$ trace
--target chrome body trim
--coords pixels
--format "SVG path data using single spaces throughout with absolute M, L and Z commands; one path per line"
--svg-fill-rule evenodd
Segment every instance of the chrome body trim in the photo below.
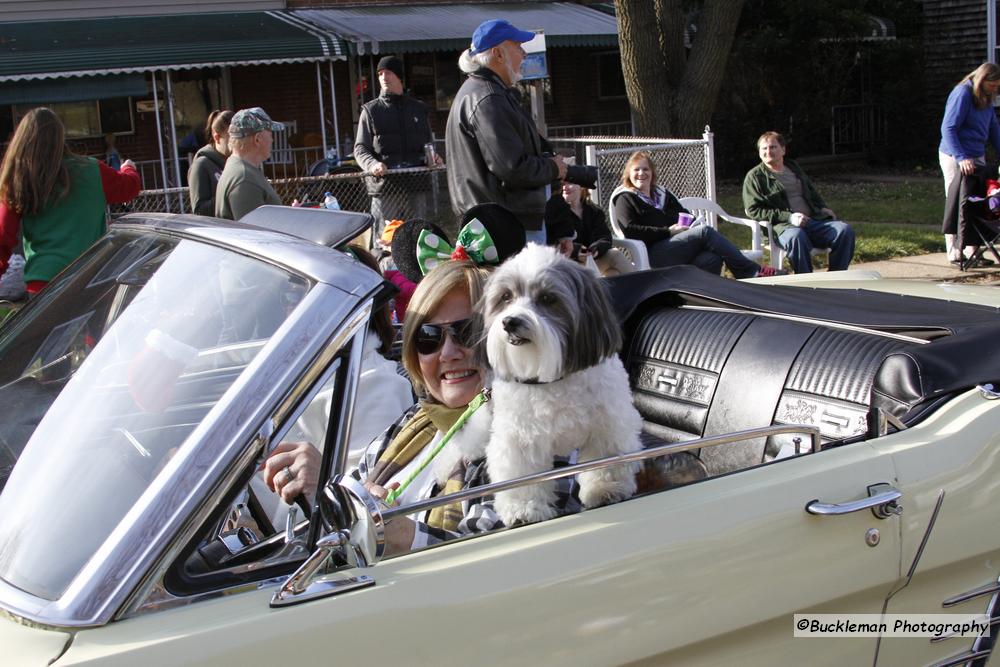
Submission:
M 975 598 L 1000 592 L 1000 581 L 980 587 L 957 595 L 946 599 L 942 603 L 942 607 L 947 608 Z
M 941 661 L 930 664 L 926 667 L 955 667 L 959 665 L 964 665 L 973 660 L 987 657 L 991 654 L 991 650 L 979 650 L 981 651 L 968 650 L 956 655 Z
M 628 463 L 678 453 L 782 434 L 809 434 L 812 442 L 812 453 L 818 453 L 822 448 L 820 431 L 817 427 L 801 425 L 774 425 L 770 426 L 745 430 L 727 434 L 668 444 L 619 455 L 601 458 L 503 481 L 475 487 L 454 493 L 440 496 L 405 506 L 392 508 L 381 512 L 382 518 L 386 521 L 398 516 L 424 511 L 432 508 L 515 488 L 542 481 L 547 481 L 571 476 L 610 465 Z
M 829 328 L 869 334 L 915 344 L 928 344 L 930 340 L 905 335 L 886 331 L 813 318 L 805 318 L 777 313 L 749 310 L 719 306 L 683 305 L 679 307 L 685 309 L 747 314 L 765 318 L 803 323 L 815 323 L 824 327 Z

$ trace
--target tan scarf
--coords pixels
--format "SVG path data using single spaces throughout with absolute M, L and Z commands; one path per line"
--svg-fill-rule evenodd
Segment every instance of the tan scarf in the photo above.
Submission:
M 385 486 L 393 476 L 420 454 L 439 432 L 446 433 L 465 411 L 467 406 L 452 409 L 436 403 L 421 402 L 421 407 L 398 433 L 379 458 L 372 469 L 369 480 L 381 486 Z M 430 526 L 455 532 L 464 514 L 460 502 L 432 509 L 427 522 Z M 464 485 L 464 466 L 460 465 L 450 476 L 443 489 L 438 490 L 434 495 L 453 493 L 461 490 Z

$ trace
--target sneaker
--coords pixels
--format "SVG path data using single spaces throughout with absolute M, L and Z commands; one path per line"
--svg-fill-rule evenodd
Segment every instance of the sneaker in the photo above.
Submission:
M 13 301 L 19 301 L 25 298 L 27 294 L 23 274 L 25 261 L 22 255 L 12 254 L 9 260 L 7 269 L 0 278 L 0 300 Z
M 786 275 L 789 273 L 786 270 L 782 269 L 777 269 L 770 266 L 762 266 L 759 270 L 755 277 L 764 278 Z

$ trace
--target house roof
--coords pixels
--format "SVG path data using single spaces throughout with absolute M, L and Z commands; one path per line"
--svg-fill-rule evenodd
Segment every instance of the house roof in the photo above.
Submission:
M 339 38 L 284 11 L 172 15 L 0 23 L 0 82 L 218 66 L 320 61 L 346 57 L 346 48 Z
M 448 4 L 444 5 L 384 5 L 302 10 L 294 10 L 293 14 L 343 38 L 355 54 L 374 54 L 462 50 L 468 47 L 475 28 L 485 20 L 502 17 L 524 30 L 544 30 L 547 47 L 586 46 L 618 46 L 618 32 L 615 17 L 579 4 L 564 2 L 527 2 L 517 4 L 503 3 Z

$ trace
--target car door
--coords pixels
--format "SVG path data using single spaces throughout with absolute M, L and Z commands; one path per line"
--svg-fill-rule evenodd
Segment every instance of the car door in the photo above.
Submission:
M 402 664 L 625 664 L 868 664 L 874 659 L 875 639 L 793 639 L 793 613 L 879 613 L 886 595 L 899 579 L 899 518 L 878 519 L 868 510 L 836 516 L 814 516 L 804 510 L 812 499 L 838 504 L 867 497 L 867 486 L 893 481 L 891 457 L 863 442 L 755 468 L 533 525 L 466 539 L 383 561 L 363 571 L 345 572 L 373 577 L 373 586 L 273 610 L 268 603 L 278 583 L 262 581 L 258 590 L 194 600 L 184 606 L 122 620 L 102 628 L 80 631 L 59 664 L 279 664 L 329 664 L 358 660 Z M 877 547 L 865 543 L 871 528 L 882 533 Z
M 905 572 L 920 553 L 911 582 L 888 601 L 888 614 L 932 614 L 951 613 L 996 615 L 997 582 L 1000 575 L 1000 534 L 995 530 L 997 509 L 1000 505 L 1000 460 L 996 454 L 1000 446 L 1000 403 L 973 389 L 942 407 L 933 416 L 917 426 L 875 441 L 875 447 L 893 458 L 898 474 L 898 487 L 902 492 L 902 562 Z M 974 638 L 956 637 L 934 642 L 924 637 L 900 638 L 883 638 L 880 645 L 878 665 L 930 664 L 973 652 Z M 919 549 L 943 490 L 939 511 L 922 553 Z M 991 642 L 978 642 L 976 649 L 989 649 Z

